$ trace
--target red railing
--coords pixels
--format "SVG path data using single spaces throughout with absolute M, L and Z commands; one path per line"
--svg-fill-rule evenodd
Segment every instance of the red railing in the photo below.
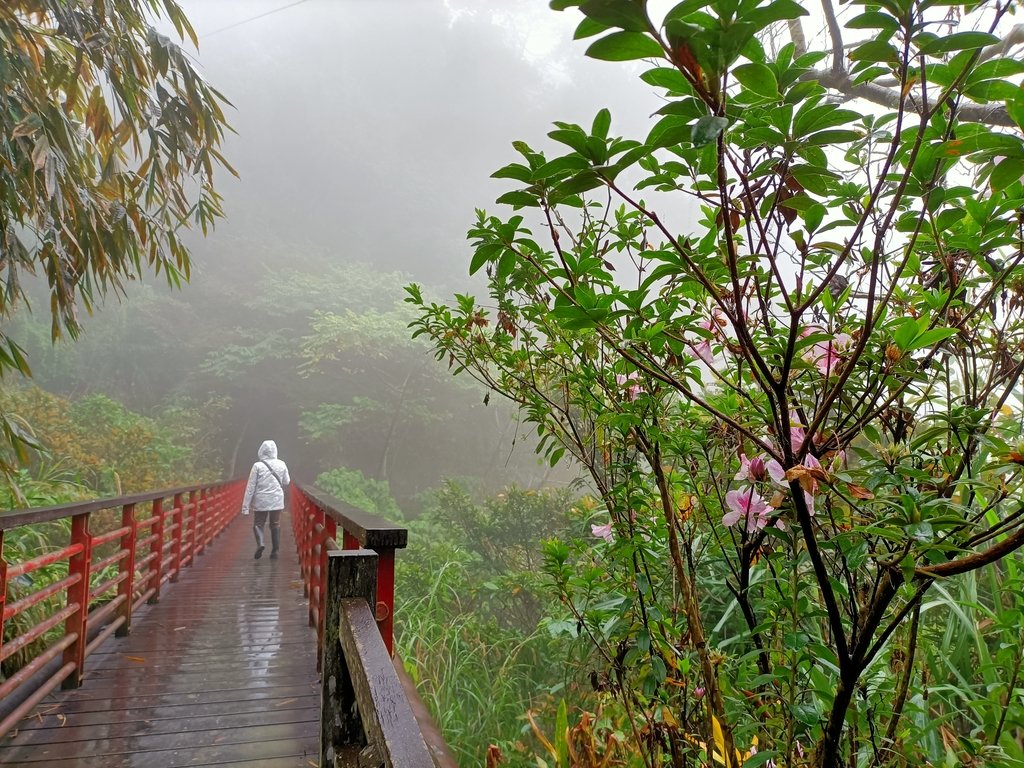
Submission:
M 361 548 L 374 551 L 378 554 L 375 618 L 389 655 L 393 653 L 395 550 L 407 546 L 407 530 L 328 495 L 316 488 L 292 483 L 292 523 L 298 550 L 305 595 L 309 598 L 309 624 L 317 629 L 318 659 L 322 657 L 324 627 L 327 568 L 327 552 L 338 549 L 353 550 Z M 339 529 L 342 533 L 341 547 L 336 543 Z
M 145 603 L 158 603 L 162 584 L 176 581 L 182 568 L 188 566 L 239 511 L 245 481 L 234 481 L 40 509 L 0 512 L 0 663 L 21 652 L 28 656 L 18 670 L 0 683 L 0 702 L 22 699 L 0 722 L 0 737 L 17 724 L 36 704 L 58 685 L 73 689 L 81 684 L 86 659 L 110 634 L 128 635 L 134 612 Z M 68 541 L 53 542 L 57 548 L 23 562 L 6 562 L 4 548 L 5 534 L 13 539 L 19 527 L 68 520 L 70 531 L 60 535 Z M 44 615 L 26 622 L 27 610 L 38 606 Z M 57 578 L 36 588 L 34 574 Z M 17 618 L 17 633 L 5 640 L 4 626 L 13 627 Z M 17 599 L 8 603 L 12 582 L 18 584 Z M 42 570 L 57 564 L 58 574 Z

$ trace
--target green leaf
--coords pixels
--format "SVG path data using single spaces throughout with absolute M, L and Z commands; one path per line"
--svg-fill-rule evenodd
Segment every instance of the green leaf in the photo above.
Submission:
M 539 207 L 539 203 L 536 196 L 524 191 L 518 190 L 507 192 L 496 199 L 496 204 L 511 205 L 515 208 L 526 207 Z
M 661 119 L 651 130 L 646 139 L 645 144 L 649 149 L 672 146 L 691 139 L 692 131 L 689 118 L 675 115 L 670 115 Z
M 592 135 L 596 136 L 602 139 L 607 138 L 611 123 L 611 115 L 609 110 L 605 108 L 599 111 L 595 117 L 593 122 L 591 131 Z
M 1011 184 L 1021 180 L 1024 175 L 1024 159 L 1018 158 L 1003 158 L 1003 160 L 994 166 L 989 178 L 989 183 L 993 190 L 997 192 L 1001 191 Z
M 898 64 L 900 60 L 899 52 L 892 44 L 884 40 L 877 39 L 868 41 L 853 49 L 849 55 L 851 61 L 883 62 L 891 64 Z
M 578 154 L 573 154 L 553 159 L 538 168 L 533 172 L 531 181 L 542 181 L 557 176 L 581 170 L 589 167 L 589 163 L 587 159 Z
M 585 170 L 557 186 L 557 190 L 559 194 L 564 195 L 578 194 L 598 187 L 604 184 L 604 181 L 598 173 L 592 170 Z
M 728 124 L 727 118 L 711 115 L 704 115 L 695 123 L 691 131 L 691 141 L 696 146 L 702 146 L 716 141 Z
M 507 165 L 491 174 L 491 178 L 509 178 L 526 183 L 530 181 L 532 174 L 529 168 L 521 164 L 515 163 Z
M 852 29 L 883 29 L 892 33 L 900 27 L 899 21 L 891 15 L 877 11 L 869 11 L 858 15 L 846 22 L 845 26 Z
M 967 50 L 973 50 L 1000 42 L 1000 38 L 994 34 L 976 31 L 954 33 L 938 37 L 921 46 L 920 52 L 925 55 L 938 55 L 954 51 Z
M 634 32 L 643 32 L 648 30 L 649 22 L 643 6 L 631 0 L 586 0 L 580 7 L 581 12 L 587 17 L 608 27 L 615 27 Z
M 798 3 L 793 0 L 777 0 L 767 6 L 753 10 L 744 16 L 744 21 L 751 23 L 758 31 L 778 21 L 791 20 L 809 15 L 809 12 Z
M 688 93 L 693 89 L 679 70 L 671 67 L 658 67 L 646 71 L 641 75 L 641 79 L 650 85 L 663 88 L 671 92 L 678 93 Z
M 893 333 L 893 342 L 901 351 L 905 352 L 909 350 L 911 345 L 918 334 L 918 326 L 917 321 L 913 318 L 907 317 L 896 328 Z
M 941 341 L 951 337 L 958 333 L 957 329 L 951 328 L 934 328 L 925 331 L 914 338 L 909 347 L 908 351 L 919 349 L 929 348 Z
M 768 66 L 758 63 L 750 63 L 736 67 L 733 71 L 733 75 L 746 89 L 762 96 L 779 97 L 779 88 L 775 74 Z
M 813 145 L 820 146 L 849 143 L 864 138 L 864 134 L 858 131 L 850 130 L 833 129 L 820 131 L 806 138 L 806 142 Z
M 477 248 L 471 261 L 469 273 L 473 275 L 485 264 L 493 260 L 496 255 L 501 252 L 504 246 L 499 243 L 487 243 Z
M 585 154 L 587 150 L 586 134 L 582 130 L 578 129 L 557 129 L 548 133 L 548 137 L 570 147 L 581 154 Z
M 660 44 L 646 34 L 635 32 L 620 31 L 599 39 L 589 46 L 586 52 L 587 56 L 595 59 L 607 61 L 624 61 L 649 58 L 660 58 L 664 55 Z
M 579 24 L 574 32 L 573 39 L 578 40 L 597 35 L 603 33 L 609 29 L 608 25 L 602 24 L 590 18 L 584 18 Z

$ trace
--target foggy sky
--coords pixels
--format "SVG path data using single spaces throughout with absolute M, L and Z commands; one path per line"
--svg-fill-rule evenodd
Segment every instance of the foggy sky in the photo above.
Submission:
M 523 139 L 536 149 L 562 153 L 545 135 L 557 119 L 588 125 L 599 108 L 610 107 L 614 117 L 612 133 L 644 139 L 659 102 L 637 76 L 647 65 L 597 62 L 582 57 L 588 41 L 571 40 L 580 14 L 553 12 L 542 1 L 398 0 L 309 0 L 261 18 L 252 18 L 289 4 L 289 0 L 185 0 L 183 4 L 201 40 L 197 58 L 203 74 L 235 104 L 230 119 L 237 133 L 227 141 L 226 154 L 241 174 L 241 182 L 221 174 L 228 218 L 208 240 L 194 243 L 198 271 L 224 247 L 248 249 L 260 260 L 287 259 L 307 249 L 324 249 L 344 259 L 366 260 L 387 269 L 403 268 L 419 280 L 454 283 L 465 275 L 470 253 L 464 236 L 478 206 L 489 208 L 509 184 L 487 178 L 495 169 L 518 158 L 509 144 Z

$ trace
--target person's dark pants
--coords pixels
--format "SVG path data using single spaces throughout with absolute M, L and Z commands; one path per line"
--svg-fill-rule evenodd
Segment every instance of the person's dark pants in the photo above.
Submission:
M 258 547 L 264 547 L 264 528 L 269 516 L 272 545 L 272 553 L 277 553 L 280 546 L 280 521 L 283 510 L 280 509 L 276 510 L 254 510 L 254 519 L 253 530 Z

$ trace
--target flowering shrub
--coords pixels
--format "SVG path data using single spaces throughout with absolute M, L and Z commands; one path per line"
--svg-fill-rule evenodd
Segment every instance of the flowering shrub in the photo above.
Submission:
M 573 620 L 567 629 L 590 647 L 594 687 L 618 703 L 635 755 L 646 764 L 913 765 L 1024 759 L 1019 667 L 935 663 L 937 640 L 953 615 L 975 601 L 955 594 L 983 569 L 993 589 L 977 602 L 991 617 L 977 635 L 977 654 L 1021 656 L 1015 554 L 1024 543 L 1020 435 L 1024 357 L 1024 142 L 1020 60 L 1008 54 L 1018 37 L 1000 38 L 1010 5 L 936 5 L 928 0 L 891 0 L 865 5 L 842 28 L 827 0 L 823 6 L 832 51 L 809 51 L 799 24 L 806 11 L 792 0 L 688 0 L 654 21 L 641 1 L 555 1 L 583 11 L 577 38 L 597 37 L 587 55 L 609 61 L 651 60 L 642 79 L 666 97 L 646 138 L 615 137 L 609 111 L 599 111 L 589 128 L 560 121 L 549 134 L 555 154 L 514 142 L 519 159 L 493 174 L 516 185 L 497 202 L 516 211 L 501 217 L 478 211 L 470 270 L 487 274 L 488 301 L 459 295 L 451 305 L 428 304 L 414 285 L 408 298 L 421 312 L 413 328 L 433 341 L 438 357 L 521 405 L 550 461 L 575 460 L 605 507 L 587 541 L 547 546 L 547 569 Z M 768 46 L 766 33 L 783 21 L 793 42 Z M 1001 717 L 979 701 L 1003 701 Z M 843 105 L 861 96 L 879 104 Z

